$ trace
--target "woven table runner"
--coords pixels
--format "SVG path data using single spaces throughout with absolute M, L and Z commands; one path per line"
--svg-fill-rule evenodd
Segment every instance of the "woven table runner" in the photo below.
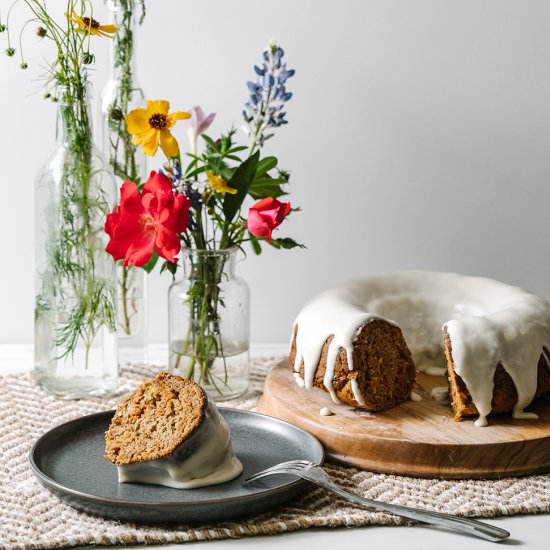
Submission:
M 92 544 L 115 545 L 174 543 L 231 538 L 255 535 L 271 535 L 313 527 L 355 527 L 375 524 L 404 525 L 408 521 L 383 513 L 378 513 L 355 507 L 320 488 L 309 488 L 289 504 L 270 513 L 241 521 L 197 526 L 137 526 L 103 519 L 79 512 L 52 495 L 38 483 L 30 469 L 28 454 L 35 440 L 54 426 L 87 414 L 113 409 L 124 393 L 133 390 L 145 379 L 155 375 L 161 369 L 150 366 L 128 366 L 122 369 L 118 397 L 75 401 L 57 400 L 34 385 L 32 374 L 0 376 L 0 547 L 8 549 L 50 549 Z M 422 479 L 376 474 L 327 462 L 326 469 L 339 485 L 362 496 L 396 504 L 466 516 L 491 517 L 507 515 L 550 512 L 550 476 L 544 475 L 488 481 L 482 480 L 449 481 L 436 479 Z M 262 389 L 266 374 L 279 361 L 275 359 L 252 360 L 250 391 L 241 399 L 219 405 L 254 411 Z

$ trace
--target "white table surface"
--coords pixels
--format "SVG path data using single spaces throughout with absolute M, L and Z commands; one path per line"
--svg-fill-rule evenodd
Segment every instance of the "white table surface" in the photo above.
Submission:
M 251 549 L 261 546 L 262 550 L 304 550 L 337 550 L 341 548 L 346 550 L 363 549 L 373 550 L 396 549 L 405 547 L 409 550 L 466 550 L 477 550 L 495 547 L 492 543 L 468 536 L 430 527 L 399 527 L 374 526 L 362 528 L 313 529 L 282 535 L 268 537 L 260 536 L 231 540 L 200 542 L 183 544 L 147 546 L 152 549 L 181 548 L 204 548 L 204 550 L 230 550 L 240 548 Z M 550 550 L 550 515 L 520 516 L 492 519 L 487 521 L 511 532 L 511 538 L 498 544 L 500 546 L 513 546 L 524 549 Z M 0 374 L 22 372 L 32 369 L 33 359 L 32 347 L 27 345 L 0 345 Z M 252 356 L 276 356 L 285 354 L 286 344 L 279 345 L 256 345 L 252 347 Z M 159 364 L 166 363 L 166 348 L 162 346 L 150 346 L 150 361 Z M 143 550 L 143 546 L 129 547 Z

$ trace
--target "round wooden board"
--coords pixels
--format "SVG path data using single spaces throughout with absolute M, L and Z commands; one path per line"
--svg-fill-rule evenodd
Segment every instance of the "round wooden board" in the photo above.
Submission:
M 370 413 L 342 404 L 334 404 L 327 393 L 317 388 L 307 391 L 295 383 L 289 363 L 285 360 L 268 375 L 258 408 L 259 412 L 285 420 L 313 434 L 323 444 L 328 457 L 373 472 L 421 477 L 462 478 L 497 478 L 545 472 L 550 471 L 550 399 L 543 399 L 528 409 L 540 415 L 538 420 L 517 420 L 505 415 L 489 418 L 490 425 L 482 428 L 475 427 L 473 420 L 454 422 L 450 407 L 428 397 L 433 387 L 447 385 L 444 378 L 419 374 L 415 391 L 423 396 L 422 402 L 409 401 L 388 411 L 377 413 Z M 322 417 L 319 410 L 327 406 L 335 415 Z

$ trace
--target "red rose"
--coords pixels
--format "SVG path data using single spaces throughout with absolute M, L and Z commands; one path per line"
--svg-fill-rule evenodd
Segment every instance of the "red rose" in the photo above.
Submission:
M 153 249 L 160 256 L 173 263 L 177 262 L 176 254 L 181 250 L 181 243 L 177 234 L 187 230 L 190 201 L 182 194 L 175 192 L 169 179 L 162 174 L 152 171 L 140 195 L 136 183 L 126 182 L 122 185 L 120 205 L 106 218 L 105 231 L 111 238 L 105 250 L 116 260 L 124 259 L 124 265 L 144 266 L 152 258 Z
M 266 238 L 269 244 L 271 241 L 272 231 L 282 223 L 284 219 L 291 209 L 290 203 L 282 203 L 271 197 L 266 197 L 250 207 L 249 211 L 247 224 L 249 232 L 257 236 Z

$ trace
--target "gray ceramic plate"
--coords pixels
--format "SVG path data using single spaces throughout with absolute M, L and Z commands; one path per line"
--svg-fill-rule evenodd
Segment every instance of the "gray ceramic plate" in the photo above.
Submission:
M 116 467 L 104 459 L 105 435 L 114 411 L 89 415 L 66 423 L 51 430 L 37 440 L 30 453 L 31 466 L 39 481 L 54 494 L 79 510 L 117 520 L 141 523 L 195 523 L 213 522 L 262 513 L 287 501 L 304 489 L 307 482 L 288 476 L 271 476 L 251 486 L 243 487 L 242 480 L 253 473 L 280 462 L 293 459 L 304 459 L 321 464 L 324 457 L 323 448 L 315 438 L 306 432 L 288 423 L 265 415 L 237 410 L 219 408 L 229 424 L 234 450 L 245 469 L 239 478 L 223 484 L 191 490 L 181 490 L 152 485 L 132 483 L 118 484 Z

